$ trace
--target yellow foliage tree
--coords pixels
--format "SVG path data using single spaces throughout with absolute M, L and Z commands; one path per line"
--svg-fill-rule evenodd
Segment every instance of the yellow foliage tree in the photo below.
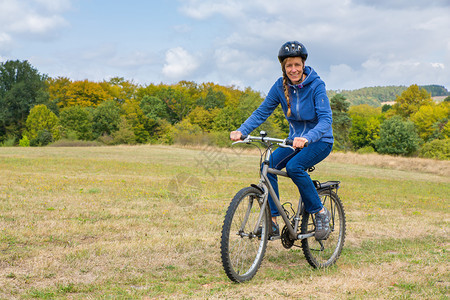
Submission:
M 409 118 L 413 114 L 419 110 L 422 105 L 428 105 L 434 102 L 433 101 L 429 93 L 424 89 L 420 89 L 418 85 L 412 85 L 401 94 L 401 95 L 397 97 L 396 102 L 392 108 L 393 112 L 397 115 L 399 115 L 405 118 Z
M 77 105 L 83 107 L 95 107 L 104 102 L 113 98 L 100 83 L 91 82 L 87 80 L 71 82 L 68 78 L 59 78 L 58 79 L 49 81 L 50 98 L 54 101 L 56 100 L 57 105 L 61 108 L 75 106 Z
M 108 81 L 104 81 L 100 83 L 103 89 L 114 99 L 121 103 L 125 102 L 127 100 L 133 99 L 136 97 L 136 93 L 138 86 L 131 81 L 126 80 L 122 77 L 113 77 Z
M 207 131 L 208 132 L 212 130 L 214 120 L 220 111 L 220 109 L 214 109 L 210 111 L 207 110 L 200 106 L 198 106 L 190 112 L 190 113 L 187 117 L 189 120 L 191 124 L 197 125 L 201 127 L 203 131 Z
M 55 78 L 48 78 L 47 81 L 49 96 L 50 101 L 55 104 L 64 103 L 68 102 L 68 92 L 69 88 L 72 83 L 72 82 L 69 78 L 65 77 L 59 77 Z
M 441 132 L 445 138 L 448 138 L 448 126 L 449 128 L 448 120 L 450 117 L 450 104 L 445 102 L 438 105 L 432 103 L 425 105 L 421 106 L 417 112 L 413 114 L 410 118 L 415 124 L 417 128 L 419 135 L 423 140 L 427 141 L 432 138 L 435 133 L 436 129 L 433 125 L 447 118 L 447 123 L 443 124 L 443 128 L 438 128 Z

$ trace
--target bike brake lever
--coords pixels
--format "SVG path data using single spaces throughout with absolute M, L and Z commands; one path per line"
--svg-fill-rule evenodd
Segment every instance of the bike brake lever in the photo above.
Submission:
M 295 151 L 296 149 L 290 145 L 287 145 L 285 140 L 283 143 L 278 143 L 278 146 L 284 148 L 289 148 Z
M 246 143 L 246 144 L 250 143 L 250 140 L 246 138 L 246 139 L 240 141 L 236 141 L 231 144 L 233 145 L 241 143 Z

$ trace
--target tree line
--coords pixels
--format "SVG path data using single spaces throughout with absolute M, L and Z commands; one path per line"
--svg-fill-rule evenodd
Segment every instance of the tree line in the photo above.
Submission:
M 249 88 L 242 90 L 232 86 L 223 86 L 212 83 L 199 84 L 189 81 L 181 81 L 175 84 L 151 84 L 143 86 L 119 77 L 100 82 L 85 80 L 74 81 L 64 77 L 52 78 L 42 74 L 26 61 L 15 60 L 0 63 L 0 146 L 44 146 L 49 144 L 80 145 L 93 142 L 107 145 L 160 143 L 199 144 L 226 146 L 230 145 L 228 137 L 229 132 L 236 129 L 260 104 L 264 98 L 262 94 Z M 448 122 L 450 113 L 449 96 L 442 103 L 434 103 L 428 91 L 413 84 L 398 95 L 393 106 L 377 107 L 366 104 L 351 105 L 344 93 L 329 92 L 333 115 L 333 128 L 336 140 L 334 148 L 340 150 L 402 155 L 416 155 L 450 160 L 449 147 L 450 126 Z M 270 119 L 254 131 L 265 130 L 276 136 L 287 136 L 289 128 L 281 108 L 277 108 Z
M 382 106 L 384 102 L 391 102 L 395 101 L 398 96 L 405 91 L 409 87 L 403 86 L 378 86 L 374 87 L 367 87 L 354 90 L 344 90 L 340 91 L 330 90 L 327 92 L 330 98 L 337 94 L 342 94 L 352 105 L 367 104 L 377 107 L 378 106 Z M 443 96 L 449 96 L 450 94 L 447 89 L 443 86 L 437 85 L 424 85 L 419 87 L 425 90 L 430 93 L 432 97 Z

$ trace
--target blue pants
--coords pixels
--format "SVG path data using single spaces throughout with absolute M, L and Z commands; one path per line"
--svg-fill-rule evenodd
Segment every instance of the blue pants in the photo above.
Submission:
M 316 213 L 321 210 L 323 206 L 311 178 L 305 170 L 317 164 L 328 156 L 332 149 L 332 144 L 320 141 L 308 145 L 308 147 L 295 151 L 289 148 L 277 148 L 273 153 L 271 157 L 269 167 L 279 170 L 286 168 L 286 172 L 298 188 L 305 206 L 305 210 L 309 213 Z M 268 174 L 269 181 L 274 189 L 278 198 L 279 198 L 278 182 L 277 176 L 273 174 Z M 274 203 L 272 198 L 269 193 L 269 202 L 271 213 L 273 217 L 280 215 Z

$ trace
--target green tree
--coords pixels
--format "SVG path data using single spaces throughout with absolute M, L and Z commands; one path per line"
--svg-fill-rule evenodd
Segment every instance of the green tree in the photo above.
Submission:
M 384 113 L 388 111 L 392 108 L 392 105 L 387 104 L 383 104 L 385 105 L 382 105 L 382 113 Z
M 197 100 L 197 105 L 203 106 L 206 110 L 211 110 L 217 108 L 223 108 L 225 105 L 226 97 L 224 93 L 220 91 L 215 91 L 211 86 L 208 90 L 206 97 L 203 98 L 203 97 Z
M 401 95 L 397 97 L 396 102 L 392 108 L 392 112 L 405 118 L 409 118 L 410 116 L 418 111 L 422 105 L 431 105 L 432 101 L 430 94 L 424 89 L 420 89 L 418 85 L 412 85 L 401 94 Z
M 26 121 L 26 131 L 25 135 L 31 140 L 38 138 L 40 133 L 43 135 L 48 133 L 41 133 L 47 131 L 51 136 L 51 140 L 58 140 L 60 137 L 60 123 L 58 117 L 50 110 L 44 105 L 40 104 L 41 105 L 37 105 L 31 109 Z
M 349 138 L 349 134 L 352 122 L 348 112 L 350 104 L 342 94 L 337 94 L 331 98 L 330 101 L 333 117 L 333 132 L 335 139 L 335 147 L 338 149 L 348 149 L 350 144 Z
M 95 137 L 98 137 L 104 135 L 111 135 L 113 132 L 118 130 L 120 122 L 120 109 L 115 101 L 111 100 L 102 103 L 96 108 L 93 113 L 93 129 Z
M 145 95 L 140 102 L 139 106 L 146 117 L 156 120 L 161 119 L 168 119 L 169 117 L 168 108 L 165 102 L 158 98 L 159 97 Z
M 183 94 L 180 89 L 181 88 L 176 89 L 172 87 L 168 87 L 160 89 L 156 96 L 160 99 L 166 104 L 168 108 L 170 113 L 169 117 L 171 122 L 174 123 L 180 121 L 190 113 L 195 104 L 192 99 L 183 96 Z
M 73 106 L 62 109 L 60 113 L 60 122 L 62 126 L 63 131 L 66 136 L 71 133 L 74 133 L 78 139 L 85 140 L 91 140 L 93 137 L 93 122 L 91 113 L 85 108 L 78 106 Z
M 126 117 L 127 122 L 130 124 L 132 129 L 134 133 L 135 139 L 137 143 L 146 143 L 155 138 L 156 130 L 158 126 L 158 121 L 163 119 L 159 117 L 159 114 L 152 114 L 151 111 L 146 115 L 141 107 L 148 108 L 152 109 L 151 105 L 146 106 L 134 99 L 130 100 L 127 100 L 122 107 L 123 113 Z M 150 98 L 155 98 L 156 100 L 160 100 L 155 97 L 147 97 Z M 161 102 L 158 102 L 163 104 L 165 108 L 165 104 Z M 143 98 L 146 99 L 147 95 Z
M 41 74 L 26 61 L 21 61 L 17 60 L 13 61 L 10 60 L 0 64 L 0 142 L 4 140 L 7 136 L 12 136 L 18 139 L 25 126 L 26 120 L 31 108 L 38 104 L 44 104 L 48 103 L 48 94 L 45 93 L 46 87 L 45 81 L 47 76 Z
M 242 118 L 239 110 L 240 109 L 227 106 L 218 113 L 214 120 L 213 130 L 216 131 L 231 131 L 235 130 L 240 126 L 242 122 Z
M 399 116 L 395 116 L 386 120 L 381 124 L 380 133 L 379 132 L 380 138 L 375 142 L 377 152 L 383 154 L 406 155 L 410 155 L 417 151 L 419 147 L 420 139 L 417 133 L 413 122 L 409 121 L 405 121 Z
M 381 108 L 376 108 L 365 104 L 361 105 L 353 106 L 349 108 L 349 114 L 352 120 L 352 124 L 349 135 L 349 138 L 355 150 L 369 146 L 375 148 L 375 142 L 379 137 L 378 133 L 379 133 L 381 123 L 383 119 L 383 115 L 381 113 Z

